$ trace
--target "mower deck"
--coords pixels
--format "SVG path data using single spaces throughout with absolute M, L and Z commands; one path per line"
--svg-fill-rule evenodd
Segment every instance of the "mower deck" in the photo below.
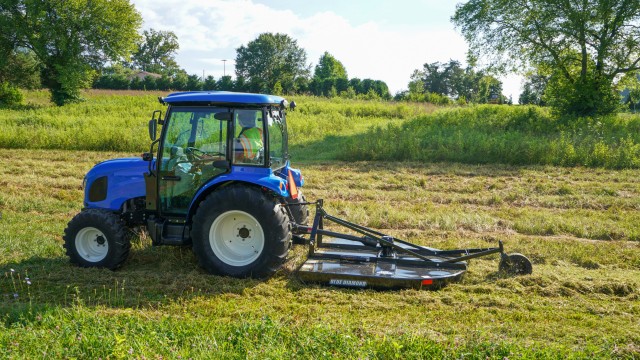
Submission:
M 400 288 L 431 289 L 441 287 L 447 283 L 460 280 L 467 269 L 466 260 L 491 254 L 500 253 L 502 258 L 501 269 L 509 271 L 511 263 L 509 255 L 504 254 L 501 241 L 498 247 L 479 249 L 441 250 L 417 245 L 386 235 L 374 230 L 328 215 L 322 207 L 322 199 L 315 203 L 316 209 L 313 226 L 309 227 L 298 225 L 294 226 L 294 232 L 298 234 L 309 234 L 309 240 L 297 236 L 298 241 L 308 243 L 309 249 L 308 259 L 298 270 L 298 275 L 301 280 L 335 286 L 361 288 L 396 289 Z M 330 221 L 360 234 L 361 236 L 324 230 L 324 221 Z M 521 268 L 516 266 L 512 269 L 523 274 Z
M 365 246 L 355 241 L 335 238 L 324 239 L 324 241 L 298 270 L 299 277 L 306 281 L 322 283 L 336 286 L 359 287 L 370 287 L 390 289 L 397 288 L 407 288 L 438 287 L 450 281 L 458 280 L 466 270 L 466 262 L 444 263 L 437 257 L 429 257 L 434 262 L 426 265 L 421 259 L 400 253 L 394 258 L 379 257 L 381 249 Z

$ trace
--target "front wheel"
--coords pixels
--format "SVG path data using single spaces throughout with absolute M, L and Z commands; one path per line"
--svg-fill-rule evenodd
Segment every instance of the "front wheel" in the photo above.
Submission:
M 65 230 L 63 238 L 66 251 L 71 263 L 84 267 L 96 267 L 114 270 L 122 265 L 129 255 L 130 243 L 127 233 L 127 228 L 118 215 L 108 211 L 95 209 L 88 209 L 82 211 L 71 220 Z
M 274 199 L 258 189 L 245 186 L 231 186 L 216 191 L 203 200 L 193 218 L 191 235 L 194 252 L 201 266 L 208 272 L 227 276 L 263 278 L 272 274 L 280 268 L 287 256 L 291 235 L 289 224 L 285 210 Z

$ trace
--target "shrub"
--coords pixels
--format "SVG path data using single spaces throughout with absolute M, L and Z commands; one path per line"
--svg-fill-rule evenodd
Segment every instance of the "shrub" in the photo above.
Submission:
M 23 100 L 23 95 L 19 89 L 6 82 L 2 82 L 0 85 L 0 107 L 9 107 L 18 105 L 22 104 Z

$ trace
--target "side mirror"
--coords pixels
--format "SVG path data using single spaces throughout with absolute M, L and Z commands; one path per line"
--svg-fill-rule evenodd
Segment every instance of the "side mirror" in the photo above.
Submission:
M 151 141 L 155 141 L 156 140 L 157 126 L 157 120 L 155 119 L 151 119 L 153 120 L 150 120 L 148 125 L 149 127 L 149 134 Z

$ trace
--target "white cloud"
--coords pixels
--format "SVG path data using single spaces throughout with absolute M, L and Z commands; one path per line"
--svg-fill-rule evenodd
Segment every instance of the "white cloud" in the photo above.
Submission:
M 415 26 L 398 28 L 385 23 L 368 22 L 354 26 L 343 16 L 330 12 L 321 12 L 308 17 L 301 17 L 288 10 L 276 10 L 249 0 L 226 1 L 220 0 L 182 0 L 179 6 L 168 0 L 134 0 L 136 7 L 142 14 L 145 28 L 174 31 L 178 37 L 181 46 L 176 61 L 189 72 L 199 74 L 204 70 L 208 76 L 222 77 L 223 69 L 222 59 L 235 59 L 235 49 L 256 38 L 258 34 L 265 32 L 283 32 L 297 40 L 299 45 L 307 51 L 308 61 L 315 64 L 324 51 L 328 51 L 344 64 L 350 77 L 368 78 L 383 80 L 388 84 L 392 93 L 406 88 L 411 73 L 427 62 L 446 61 L 450 59 L 464 60 L 467 46 L 462 37 L 454 31 L 452 27 L 435 30 L 431 27 L 422 29 Z M 513 94 L 516 98 L 519 91 L 519 79 L 505 81 L 505 95 Z M 226 74 L 233 74 L 233 61 L 226 61 Z

